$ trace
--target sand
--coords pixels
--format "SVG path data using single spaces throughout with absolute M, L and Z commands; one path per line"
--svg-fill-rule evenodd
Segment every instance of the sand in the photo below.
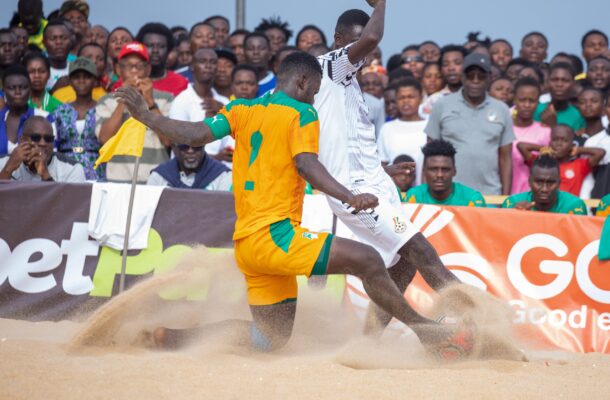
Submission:
M 184 398 L 221 399 L 424 399 L 538 399 L 543 398 L 604 399 L 610 397 L 610 357 L 598 354 L 542 353 L 528 351 L 529 362 L 515 361 L 521 353 L 515 353 L 519 346 L 512 341 L 501 305 L 465 288 L 448 289 L 431 313 L 468 314 L 477 325 L 478 340 L 495 346 L 478 346 L 475 351 L 476 359 L 450 364 L 440 364 L 427 356 L 413 336 L 399 336 L 388 333 L 380 341 L 372 342 L 360 337 L 361 322 L 352 319 L 317 292 L 304 288 L 300 294 L 294 336 L 285 348 L 273 354 L 254 353 L 220 342 L 194 344 L 178 351 L 166 352 L 148 348 L 141 331 L 162 321 L 177 327 L 210 322 L 226 317 L 245 318 L 248 312 L 241 301 L 226 302 L 227 298 L 244 289 L 239 274 L 232 270 L 209 268 L 204 272 L 195 268 L 202 263 L 200 253 L 185 261 L 177 273 L 155 278 L 137 286 L 108 304 L 84 322 L 34 322 L 0 319 L 0 399 L 109 399 L 180 399 Z M 219 282 L 209 288 L 204 301 L 167 303 L 150 294 L 169 283 L 174 284 L 188 273 L 190 287 L 212 282 Z M 226 254 L 209 259 L 211 264 L 231 263 Z

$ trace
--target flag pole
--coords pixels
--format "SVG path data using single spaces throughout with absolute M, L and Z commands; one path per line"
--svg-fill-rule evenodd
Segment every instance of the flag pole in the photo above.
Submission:
M 130 232 L 131 219 L 136 188 L 137 184 L 138 171 L 139 167 L 140 157 L 135 157 L 135 163 L 131 186 L 125 231 L 122 255 L 121 271 L 119 285 L 119 294 L 123 292 L 124 288 L 126 271 L 126 266 L 128 247 Z

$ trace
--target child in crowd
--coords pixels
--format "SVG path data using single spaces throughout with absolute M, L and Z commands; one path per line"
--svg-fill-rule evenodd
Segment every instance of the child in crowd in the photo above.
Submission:
M 490 96 L 505 103 L 510 107 L 512 106 L 513 102 L 513 87 L 512 83 L 508 78 L 504 77 L 499 77 L 491 82 L 489 89 Z
M 391 176 L 397 188 L 401 202 L 407 202 L 406 193 L 413 185 L 415 176 L 413 174 L 402 173 Z M 392 162 L 392 164 L 396 164 L 404 162 L 415 162 L 413 158 L 408 155 L 403 154 L 396 157 Z

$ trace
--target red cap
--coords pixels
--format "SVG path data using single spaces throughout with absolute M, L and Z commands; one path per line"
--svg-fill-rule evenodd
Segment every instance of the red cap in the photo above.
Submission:
M 139 42 L 131 42 L 124 45 L 118 55 L 118 60 L 120 60 L 126 56 L 132 54 L 136 54 L 143 58 L 145 61 L 149 61 L 149 56 L 145 46 Z

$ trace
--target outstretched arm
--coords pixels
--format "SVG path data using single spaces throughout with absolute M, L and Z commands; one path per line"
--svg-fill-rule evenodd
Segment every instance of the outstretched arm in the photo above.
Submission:
M 314 187 L 322 192 L 347 204 L 354 208 L 356 212 L 366 209 L 375 208 L 378 204 L 378 198 L 368 193 L 355 195 L 333 178 L 319 161 L 316 153 L 300 153 L 294 157 L 295 163 L 299 174 Z
M 214 136 L 209 128 L 205 123 L 199 122 L 192 122 L 173 120 L 154 112 L 149 111 L 146 101 L 138 91 L 130 87 L 121 87 L 114 93 L 119 103 L 125 104 L 133 118 L 141 122 L 156 132 L 161 134 L 175 142 L 186 144 L 193 146 L 202 146 L 215 140 Z
M 352 64 L 356 64 L 362 60 L 372 52 L 382 40 L 384 32 L 386 0 L 368 0 L 366 1 L 375 8 L 368 22 L 363 30 L 360 38 L 349 48 L 348 59 Z

